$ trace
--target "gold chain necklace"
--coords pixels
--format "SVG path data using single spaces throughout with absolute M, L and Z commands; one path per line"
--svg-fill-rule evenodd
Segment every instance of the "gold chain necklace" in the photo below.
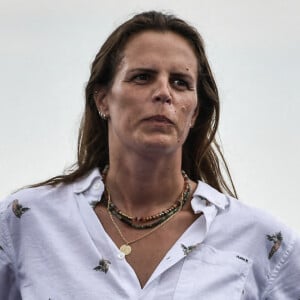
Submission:
M 159 224 L 146 233 L 137 238 L 133 240 L 129 241 L 125 238 L 121 230 L 115 221 L 111 212 L 110 207 L 110 194 L 106 188 L 105 187 L 107 196 L 108 194 L 107 205 L 107 211 L 112 222 L 119 235 L 123 241 L 124 242 L 119 249 L 124 256 L 129 255 L 132 251 L 130 244 L 132 244 L 148 236 L 160 228 L 173 218 L 173 217 L 181 211 L 183 206 L 186 201 L 186 200 L 190 198 L 190 192 L 191 188 L 190 186 L 188 177 L 186 176 L 184 172 L 183 171 L 183 175 L 185 180 L 184 184 L 184 188 L 181 196 L 180 205 L 178 209 L 171 215 Z M 102 173 L 104 185 L 109 166 L 107 165 Z M 185 189 L 185 185 L 186 187 L 186 192 Z
M 184 186 L 184 190 L 182 191 L 180 196 L 178 200 L 178 205 L 175 207 L 171 209 L 171 208 L 166 211 L 166 213 L 160 213 L 161 215 L 158 220 L 154 220 L 153 222 L 144 224 L 135 223 L 129 220 L 128 220 L 121 215 L 118 214 L 112 209 L 111 204 L 112 204 L 109 191 L 108 191 L 106 187 L 107 203 L 107 207 L 110 213 L 129 226 L 139 230 L 150 229 L 151 229 L 158 226 L 166 220 L 168 219 L 174 214 L 182 208 L 190 197 L 190 186 L 188 180 L 185 180 Z
M 162 211 L 150 216 L 143 217 L 139 217 L 131 216 L 126 213 L 122 212 L 111 200 L 110 194 L 108 189 L 106 187 L 107 194 L 107 198 L 109 202 L 108 206 L 111 213 L 123 222 L 132 227 L 136 229 L 150 229 L 158 225 L 173 214 L 180 208 L 181 202 L 185 203 L 187 200 L 187 196 L 189 195 L 189 191 L 190 187 L 188 183 L 189 183 L 189 179 L 186 173 L 182 169 L 182 175 L 184 179 L 184 185 L 183 190 L 180 195 L 172 205 L 168 208 Z
M 172 215 L 167 219 L 163 222 L 148 232 L 137 238 L 133 240 L 129 241 L 125 238 L 122 232 L 117 224 L 113 218 L 112 214 L 109 209 L 109 207 L 107 207 L 107 210 L 111 220 L 113 224 L 119 235 L 125 244 L 122 244 L 120 248 L 119 249 L 125 256 L 129 255 L 132 251 L 130 244 L 132 244 L 146 237 L 151 234 L 155 231 L 157 230 L 169 221 L 177 214 L 181 211 L 182 207 L 182 202 L 181 205 L 178 211 Z

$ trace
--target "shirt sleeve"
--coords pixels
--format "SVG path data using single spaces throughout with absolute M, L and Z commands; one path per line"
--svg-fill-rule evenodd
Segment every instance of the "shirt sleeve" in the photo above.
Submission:
M 291 300 L 300 299 L 300 238 L 296 237 L 290 245 L 273 271 L 269 279 L 269 284 L 264 299 L 280 299 Z
M 13 269 L 12 268 L 11 263 L 8 258 L 4 251 L 2 246 L 0 246 L 0 295 L 0 299 L 14 300 L 21 299 L 17 288 L 16 281 Z
M 1 210 L 1 204 L 0 206 L 0 299 L 11 300 L 17 300 L 21 299 L 21 297 L 18 289 L 16 277 L 14 267 L 12 262 L 8 253 L 9 245 L 7 237 L 6 226 L 4 215 L 3 206 Z

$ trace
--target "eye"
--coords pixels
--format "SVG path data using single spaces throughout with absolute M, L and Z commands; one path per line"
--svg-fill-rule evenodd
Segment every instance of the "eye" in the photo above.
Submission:
M 176 78 L 178 79 L 174 79 L 173 78 L 172 83 L 176 88 L 182 89 L 180 90 L 188 89 L 189 87 L 189 83 L 186 81 L 182 79 L 180 79 Z
M 133 77 L 132 79 L 134 82 L 141 83 L 139 84 L 145 83 L 150 80 L 150 75 L 146 73 L 141 73 L 143 74 L 138 74 Z

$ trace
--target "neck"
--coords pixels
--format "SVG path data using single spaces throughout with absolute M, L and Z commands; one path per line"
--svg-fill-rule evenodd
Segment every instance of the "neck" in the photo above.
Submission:
M 119 159 L 111 161 L 106 179 L 106 184 L 110 192 L 112 201 L 121 209 L 132 215 L 138 215 L 142 216 L 151 214 L 166 208 L 175 201 L 182 191 L 184 181 L 181 172 L 181 159 L 177 160 L 165 158 L 160 160 L 152 160 L 146 159 L 141 161 L 140 159 L 129 159 L 128 155 L 126 160 Z

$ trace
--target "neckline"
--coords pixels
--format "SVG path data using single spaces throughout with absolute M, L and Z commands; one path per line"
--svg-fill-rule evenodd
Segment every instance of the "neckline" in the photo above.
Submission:
M 142 291 L 156 278 L 166 270 L 184 258 L 181 244 L 186 245 L 193 245 L 201 243 L 204 239 L 207 233 L 207 229 L 205 217 L 202 215 L 194 221 L 173 244 L 159 263 L 142 289 L 137 275 L 131 265 L 127 262 L 126 258 L 124 258 L 127 270 L 134 284 Z M 120 251 L 118 247 L 106 231 L 96 213 L 88 200 L 89 196 L 81 194 L 78 194 L 76 198 L 79 210 L 87 230 L 98 252 L 100 257 L 114 261 L 116 261 L 120 258 L 117 258 Z

